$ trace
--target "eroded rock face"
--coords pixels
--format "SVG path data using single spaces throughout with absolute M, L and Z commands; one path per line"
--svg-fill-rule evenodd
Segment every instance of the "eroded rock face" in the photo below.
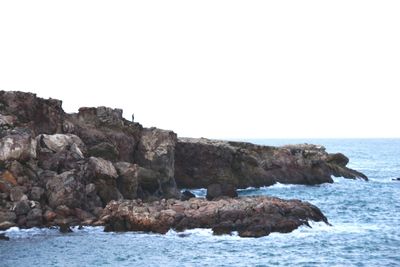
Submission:
M 161 194 L 165 194 L 167 198 L 180 198 L 180 193 L 177 189 L 174 177 L 175 171 L 175 148 L 177 140 L 175 132 L 162 130 L 155 128 L 151 128 L 149 129 L 144 129 L 138 146 L 138 149 L 135 160 L 141 166 L 159 173 L 158 178 L 159 187 L 161 191 Z M 143 183 L 145 187 L 152 186 L 149 184 L 153 183 L 152 187 L 155 187 L 154 183 L 155 179 L 144 179 Z M 145 177 L 150 177 L 150 175 L 145 175 Z
M 144 130 L 140 124 L 125 120 L 122 116 L 122 110 L 104 107 L 90 108 L 81 108 L 77 114 L 65 114 L 61 107 L 61 101 L 51 99 L 47 100 L 39 98 L 34 94 L 18 92 L 8 92 L 0 91 L 0 212 L 11 212 L 16 218 L 6 216 L 0 219 L 3 228 L 9 225 L 17 225 L 21 227 L 30 227 L 38 225 L 57 225 L 93 221 L 101 212 L 103 207 L 111 200 L 142 198 L 146 200 L 180 196 L 174 180 L 174 148 L 177 136 L 172 132 L 155 129 Z
M 142 128 L 140 124 L 130 122 L 122 118 L 122 110 L 103 107 L 96 108 L 80 108 L 78 114 L 71 114 L 67 116 L 62 127 L 64 132 L 74 134 L 80 137 L 85 144 L 88 150 L 89 156 L 97 157 L 101 157 L 110 161 L 116 162 L 120 161 L 129 162 L 133 162 L 136 148 L 140 139 Z
M 333 182 L 331 175 L 350 178 L 360 178 L 367 179 L 366 175 L 345 167 L 349 160 L 342 154 L 328 154 L 323 146 L 309 145 L 293 145 L 280 147 L 262 146 L 241 142 L 232 142 L 203 139 L 180 138 L 175 148 L 175 178 L 179 187 L 188 188 L 207 188 L 210 184 L 232 185 L 238 188 L 268 186 L 278 182 L 282 183 L 303 184 L 310 185 Z
M 65 114 L 61 107 L 61 100 L 41 99 L 30 93 L 0 91 L 0 229 L 15 226 L 24 227 L 80 224 L 87 225 L 93 224 L 101 214 L 105 206 L 111 201 L 126 199 L 140 199 L 146 202 L 171 198 L 181 198 L 179 187 L 193 188 L 202 187 L 208 188 L 207 198 L 217 200 L 224 196 L 237 197 L 236 189 L 241 187 L 270 185 L 276 182 L 313 184 L 332 181 L 330 175 L 343 176 L 352 178 L 365 176 L 346 167 L 348 160 L 343 154 L 329 154 L 321 147 L 311 145 L 276 147 L 258 146 L 246 143 L 215 141 L 203 139 L 178 139 L 174 132 L 155 128 L 145 129 L 138 123 L 125 120 L 122 116 L 122 110 L 103 107 L 91 108 L 81 108 L 77 114 Z M 198 211 L 200 220 L 207 218 L 209 209 L 213 210 L 212 205 L 197 202 L 187 191 L 182 198 L 207 207 Z M 187 204 L 183 202 L 173 208 L 166 207 L 164 219 L 170 220 L 172 214 Z M 231 225 L 222 221 L 220 225 L 215 225 L 216 232 L 226 230 L 223 225 Z M 256 231 L 249 228 L 244 223 L 234 229 L 250 229 L 253 236 Z M 190 221 L 190 225 L 199 226 L 194 222 Z
M 164 200 L 151 203 L 143 203 L 137 200 L 111 201 L 104 210 L 102 217 L 106 225 L 106 231 L 145 231 L 165 234 L 168 230 L 173 229 L 180 231 L 196 228 L 212 228 L 215 234 L 228 234 L 234 231 L 238 231 L 241 237 L 256 237 L 265 236 L 272 232 L 278 232 L 285 233 L 293 231 L 302 225 L 307 225 L 308 220 L 328 222 L 326 218 L 318 208 L 308 203 L 297 200 L 285 200 L 269 197 L 246 197 L 244 198 L 230 198 L 214 201 L 192 198 L 187 201 L 171 200 Z
M 46 189 L 48 200 L 49 206 L 55 210 L 58 206 L 64 205 L 70 208 L 80 208 L 85 201 L 86 194 L 85 193 L 85 188 L 80 177 L 73 171 L 69 171 L 63 173 L 59 175 L 55 175 L 51 178 L 50 178 L 46 184 Z
M 137 196 L 137 192 L 139 180 L 138 175 L 138 167 L 136 164 L 132 164 L 127 162 L 119 162 L 114 164 L 115 167 L 118 173 L 117 184 L 117 186 L 119 190 L 125 199 L 135 199 Z
M 118 176 L 117 172 L 115 168 L 111 162 L 100 158 L 90 157 L 87 164 L 85 177 L 86 176 L 88 181 L 93 181 L 99 196 L 103 203 L 104 207 L 109 201 L 114 200 L 122 199 L 123 198 L 121 194 L 117 188 L 117 182 L 116 180 Z
M 31 129 L 34 133 L 34 136 L 41 134 L 52 134 L 60 132 L 64 115 L 64 112 L 61 107 L 62 103 L 61 101 L 53 99 L 46 99 L 38 98 L 35 94 L 11 91 L 0 91 L 0 113 L 2 114 L 16 117 L 18 119 L 13 123 L 16 125 Z

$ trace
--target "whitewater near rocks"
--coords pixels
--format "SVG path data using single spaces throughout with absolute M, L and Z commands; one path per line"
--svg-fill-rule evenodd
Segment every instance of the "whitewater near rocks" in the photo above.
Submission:
M 249 143 L 202 139 L 178 138 L 174 132 L 155 128 L 144 128 L 139 123 L 126 120 L 122 115 L 122 110 L 103 107 L 91 108 L 86 107 L 79 109 L 78 113 L 68 114 L 63 111 L 61 101 L 53 99 L 42 99 L 31 93 L 0 91 L 0 230 L 16 226 L 23 228 L 50 226 L 93 225 L 100 225 L 105 222 L 104 218 L 108 205 L 122 204 L 126 200 L 149 202 L 160 201 L 164 199 L 181 199 L 181 188 L 208 188 L 207 196 L 208 200 L 217 200 L 222 197 L 237 197 L 237 188 L 268 186 L 277 182 L 285 184 L 303 184 L 310 185 L 333 182 L 331 176 L 368 179 L 365 175 L 347 167 L 349 159 L 341 153 L 330 154 L 321 146 L 307 144 L 278 147 L 256 145 Z M 266 221 L 261 232 L 268 235 L 270 227 Z M 304 215 L 296 214 L 290 219 L 303 220 Z M 246 202 L 242 198 L 228 201 Z M 204 202 L 206 206 L 212 207 L 212 202 Z M 295 202 L 293 206 L 299 206 L 301 202 Z M 316 219 L 311 215 L 305 219 Z

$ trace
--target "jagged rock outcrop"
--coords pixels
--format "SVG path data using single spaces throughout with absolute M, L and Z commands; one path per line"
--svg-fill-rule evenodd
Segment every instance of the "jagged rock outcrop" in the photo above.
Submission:
M 174 151 L 177 137 L 175 133 L 154 128 L 146 129 L 139 124 L 125 120 L 122 116 L 122 110 L 104 107 L 90 108 L 81 108 L 78 113 L 67 114 L 62 110 L 61 101 L 52 99 L 41 99 L 30 93 L 0 91 L 0 224 L 3 228 L 10 226 L 28 227 L 46 225 L 57 225 L 89 223 L 95 220 L 109 201 L 113 200 L 141 198 L 145 200 L 151 200 L 174 197 L 179 198 L 180 192 L 176 186 L 174 178 Z
M 286 200 L 270 197 L 246 197 L 244 198 L 228 198 L 215 201 L 208 201 L 204 199 L 192 198 L 187 201 L 181 201 L 172 199 L 145 203 L 139 200 L 111 201 L 105 208 L 101 218 L 106 226 L 106 231 L 139 231 L 152 232 L 164 234 L 171 229 L 179 231 L 196 228 L 212 228 L 215 234 L 229 234 L 233 231 L 237 231 L 241 237 L 258 237 L 265 236 L 273 232 L 288 233 L 303 225 L 308 225 L 308 220 L 328 222 L 326 218 L 318 208 L 308 203 L 297 200 Z
M 331 175 L 353 178 L 366 176 L 346 167 L 348 160 L 343 154 L 327 154 L 324 148 L 311 145 L 278 147 L 259 146 L 247 143 L 216 141 L 201 139 L 178 139 L 174 132 L 152 128 L 144 128 L 138 123 L 123 119 L 122 110 L 103 107 L 92 108 L 88 107 L 79 109 L 78 113 L 68 114 L 63 111 L 61 101 L 52 99 L 41 99 L 30 93 L 0 91 L 0 230 L 14 226 L 25 227 L 61 225 L 67 227 L 72 224 L 92 224 L 97 221 L 105 206 L 112 201 L 132 200 L 140 199 L 146 202 L 170 198 L 183 199 L 193 198 L 189 191 L 181 195 L 180 188 L 191 188 L 204 187 L 208 188 L 207 199 L 217 199 L 223 196 L 237 197 L 236 189 L 251 186 L 271 185 L 275 182 L 313 184 L 332 182 Z M 249 229 L 251 224 L 243 223 L 238 229 Z M 237 204 L 244 205 L 246 199 L 240 199 Z M 217 205 L 217 209 L 224 208 Z
M 60 132 L 65 113 L 62 108 L 62 101 L 54 99 L 46 99 L 38 98 L 35 94 L 12 91 L 0 91 L 0 114 L 4 116 L 11 116 L 14 121 L 13 126 L 17 127 L 28 128 L 32 130 L 34 136 L 41 134 L 53 134 L 57 132 Z
M 175 179 L 179 187 L 188 188 L 206 188 L 212 184 L 219 184 L 223 187 L 232 187 L 241 188 L 267 186 L 277 183 L 306 184 L 310 185 L 333 182 L 331 175 L 349 178 L 360 178 L 367 179 L 366 175 L 346 167 L 348 160 L 343 154 L 328 154 L 324 147 L 306 144 L 302 145 L 290 145 L 281 147 L 263 146 L 242 142 L 232 142 L 206 139 L 180 138 L 177 143 L 175 151 Z

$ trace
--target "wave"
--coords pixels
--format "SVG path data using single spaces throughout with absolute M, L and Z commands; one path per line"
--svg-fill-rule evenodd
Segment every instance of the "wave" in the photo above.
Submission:
M 17 227 L 12 227 L 4 231 L 0 231 L 0 233 L 4 233 L 7 236 L 12 239 L 20 239 L 36 237 L 43 236 L 53 236 L 64 235 L 59 232 L 59 227 L 43 228 L 37 228 L 37 227 L 26 229 L 21 229 Z M 94 227 L 92 226 L 84 226 L 80 228 L 79 226 L 75 226 L 70 228 L 74 231 L 70 234 L 95 233 L 104 233 L 104 226 L 99 226 Z
M 371 224 L 349 223 L 335 223 L 332 225 L 328 225 L 323 222 L 319 222 L 309 221 L 311 228 L 307 226 L 302 226 L 287 235 L 296 238 L 302 238 L 310 236 L 321 235 L 325 236 L 328 234 L 340 235 L 341 234 L 365 234 L 376 231 L 381 231 L 382 227 L 376 224 Z M 271 233 L 270 237 L 278 238 L 282 238 L 286 236 L 279 233 Z

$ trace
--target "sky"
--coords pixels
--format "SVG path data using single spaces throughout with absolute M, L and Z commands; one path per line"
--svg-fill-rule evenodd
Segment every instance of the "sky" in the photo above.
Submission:
M 154 126 L 175 131 L 180 136 L 220 138 L 341 138 L 400 137 L 399 109 L 400 73 L 400 1 L 356 1 L 348 0 L 322 1 L 235 1 L 202 0 L 122 1 L 74 1 L 6 1 L 0 0 L 0 90 L 16 90 L 34 92 L 40 97 L 61 99 L 66 112 L 76 112 L 80 106 L 106 106 L 124 109 L 124 116 L 129 119 L 134 112 L 135 120 L 147 127 Z

